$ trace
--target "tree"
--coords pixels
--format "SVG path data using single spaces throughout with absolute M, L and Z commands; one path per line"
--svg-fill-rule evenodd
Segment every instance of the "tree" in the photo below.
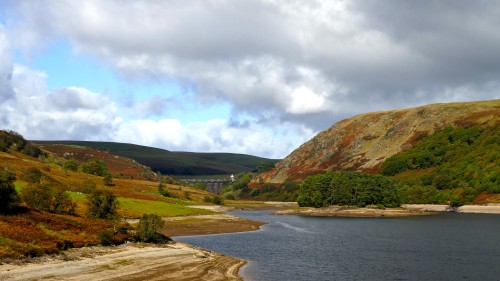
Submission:
M 159 243 L 168 241 L 169 239 L 162 234 L 158 233 L 164 226 L 164 222 L 161 217 L 155 214 L 144 214 L 140 220 L 137 229 L 137 240 L 148 243 Z
M 110 219 L 114 218 L 117 214 L 118 203 L 117 198 L 112 192 L 108 190 L 104 190 L 96 189 L 91 193 L 87 195 L 87 199 L 88 209 L 87 213 L 88 217 L 93 218 Z
M 108 186 L 112 186 L 113 185 L 112 181 L 113 179 L 111 174 L 109 173 L 108 173 L 104 176 L 103 181 L 104 185 Z
M 76 172 L 78 168 L 78 164 L 76 160 L 72 159 L 68 159 L 70 160 L 65 161 L 63 165 L 63 168 L 70 171 Z
M 108 172 L 107 167 L 104 161 L 99 159 L 93 158 L 91 158 L 81 165 L 81 172 L 97 176 L 105 176 Z
M 165 197 L 170 197 L 171 195 L 169 191 L 165 189 L 163 184 L 161 181 L 158 186 L 158 190 L 159 194 Z
M 60 188 L 56 188 L 50 185 L 46 184 L 30 184 L 23 188 L 21 195 L 22 200 L 29 206 L 38 210 L 61 214 L 63 213 L 68 214 L 74 214 L 76 206 L 76 204 L 65 191 Z
M 271 161 L 266 161 L 268 162 L 264 162 L 258 165 L 256 171 L 257 169 L 257 173 L 262 173 L 270 170 L 274 168 L 275 166 L 275 162 Z
M 15 189 L 14 182 L 17 179 L 14 173 L 6 169 L 4 169 L 0 174 L 0 213 L 6 213 L 10 211 L 18 204 L 19 198 Z

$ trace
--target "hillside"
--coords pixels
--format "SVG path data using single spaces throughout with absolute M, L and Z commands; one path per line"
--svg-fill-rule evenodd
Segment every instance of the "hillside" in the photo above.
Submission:
M 421 138 L 434 133 L 449 126 L 464 127 L 475 125 L 483 127 L 493 127 L 498 126 L 500 117 L 500 100 L 460 103 L 435 104 L 406 109 L 362 114 L 340 121 L 302 145 L 275 166 L 273 170 L 262 174 L 253 182 L 258 183 L 282 183 L 292 181 L 303 181 L 307 176 L 328 171 L 347 170 L 371 173 L 377 173 L 385 160 L 398 153 L 410 149 Z
M 33 141 L 51 151 L 55 145 L 75 146 L 92 148 L 112 153 L 124 157 L 131 158 L 143 165 L 150 167 L 153 171 L 160 172 L 167 175 L 188 176 L 205 175 L 223 175 L 249 172 L 256 169 L 259 164 L 270 161 L 277 162 L 278 160 L 263 158 L 244 154 L 226 153 L 206 153 L 184 152 L 174 152 L 161 149 L 131 144 L 110 142 L 76 141 Z
M 131 237 L 122 233 L 118 221 L 88 218 L 88 195 L 98 190 L 113 193 L 117 202 L 117 218 L 139 218 L 144 214 L 153 213 L 162 217 L 213 214 L 212 211 L 190 207 L 190 205 L 206 204 L 207 198 L 214 196 L 205 191 L 183 186 L 164 184 L 168 197 L 160 195 L 157 182 L 125 178 L 113 178 L 111 184 L 106 184 L 103 177 L 81 172 L 81 163 L 76 171 L 67 169 L 63 166 L 68 160 L 26 141 L 22 136 L 14 132 L 0 131 L 0 198 L 2 202 L 0 210 L 0 260 L 7 258 L 18 258 L 24 256 L 36 256 L 48 253 L 56 253 L 67 248 L 103 244 L 103 234 L 110 232 L 112 243 L 120 243 Z M 115 166 L 110 171 L 119 173 L 126 172 L 119 167 L 129 169 L 126 165 L 133 161 L 104 153 L 91 155 L 94 157 L 109 157 L 116 160 Z M 74 202 L 74 211 L 67 209 L 62 210 L 56 202 L 69 202 Z M 131 227 L 124 223 L 127 229 Z

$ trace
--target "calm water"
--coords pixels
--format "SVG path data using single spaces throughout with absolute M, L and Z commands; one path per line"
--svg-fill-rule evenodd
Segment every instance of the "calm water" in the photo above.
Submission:
M 411 280 L 500 280 L 500 216 L 489 215 L 445 213 L 435 216 L 399 218 L 323 218 L 292 216 L 275 216 L 265 212 L 242 212 L 233 214 L 241 217 L 268 222 L 260 231 L 234 234 L 179 237 L 175 239 L 249 261 L 248 265 L 243 267 L 241 274 L 246 280 Z

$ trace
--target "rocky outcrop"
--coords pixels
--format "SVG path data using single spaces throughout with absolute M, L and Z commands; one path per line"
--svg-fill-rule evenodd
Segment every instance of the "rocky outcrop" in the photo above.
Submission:
M 354 170 L 372 173 L 376 173 L 384 160 L 397 153 L 410 148 L 423 135 L 430 134 L 447 126 L 465 126 L 472 125 L 495 126 L 499 123 L 500 115 L 500 100 L 462 103 L 434 104 L 413 108 L 363 114 L 340 121 L 302 145 L 276 165 L 274 169 L 256 177 L 255 183 L 282 183 L 288 181 L 301 181 L 308 175 L 337 170 Z

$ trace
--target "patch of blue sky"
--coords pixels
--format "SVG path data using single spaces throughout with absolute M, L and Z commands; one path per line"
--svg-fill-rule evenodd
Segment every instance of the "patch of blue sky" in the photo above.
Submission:
M 101 62 L 97 58 L 84 54 L 74 52 L 70 42 L 66 40 L 60 40 L 53 43 L 42 52 L 37 53 L 29 59 L 20 51 L 16 50 L 14 57 L 16 62 L 30 65 L 34 68 L 47 74 L 47 86 L 49 90 L 55 90 L 72 86 L 85 88 L 91 91 L 105 95 L 116 102 L 118 106 L 118 114 L 125 121 L 135 117 L 129 116 L 127 108 L 133 107 L 135 103 L 143 102 L 153 98 L 161 97 L 178 104 L 169 104 L 163 114 L 159 116 L 148 116 L 149 119 L 158 120 L 164 118 L 174 118 L 179 120 L 183 123 L 199 122 L 214 119 L 229 119 L 231 112 L 231 107 L 229 103 L 221 102 L 214 104 L 201 104 L 196 102 L 195 94 L 174 81 L 167 81 L 140 79 L 126 79 L 116 73 L 112 68 Z

